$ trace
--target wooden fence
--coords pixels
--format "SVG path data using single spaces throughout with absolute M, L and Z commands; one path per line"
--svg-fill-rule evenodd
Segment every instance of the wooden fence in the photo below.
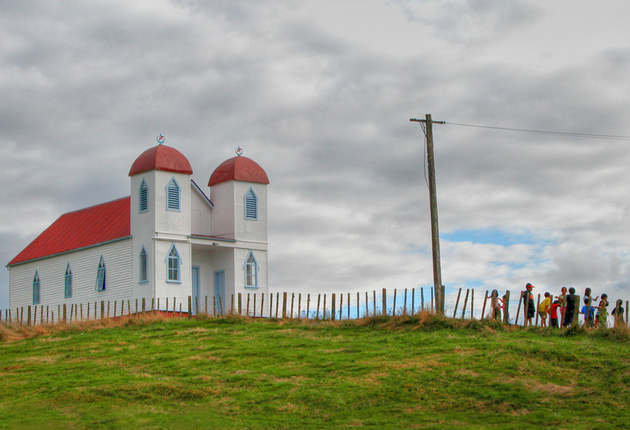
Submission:
M 219 317 L 231 314 L 268 318 L 289 318 L 329 320 L 353 319 L 383 315 L 412 315 L 424 310 L 435 312 L 435 300 L 433 288 L 412 288 L 399 291 L 395 289 L 391 293 L 387 290 L 359 293 L 325 294 L 279 293 L 240 293 L 226 297 L 226 304 L 221 296 L 188 297 L 185 303 L 175 297 L 162 299 L 142 299 L 113 301 L 101 301 L 73 304 L 60 304 L 55 306 L 35 305 L 0 311 L 0 323 L 33 325 L 75 322 L 142 314 L 150 312 L 162 312 L 173 317 L 192 317 L 196 315 Z M 520 293 L 510 306 L 510 290 L 500 299 L 497 295 L 489 295 L 487 290 L 481 301 L 480 310 L 475 307 L 475 291 L 471 289 L 464 292 L 461 288 L 444 312 L 447 317 L 466 319 L 483 318 L 501 319 L 506 324 L 520 324 L 526 326 L 531 323 L 526 319 L 528 303 L 520 299 Z M 608 320 L 628 325 L 627 300 L 624 315 L 616 320 L 612 317 Z M 537 304 L 531 325 L 540 325 Z M 577 324 L 579 305 L 573 317 Z M 515 307 L 516 311 L 514 319 L 509 316 Z M 609 313 L 616 307 L 610 306 Z M 538 304 L 542 301 L 539 293 Z M 501 306 L 496 305 L 502 300 Z

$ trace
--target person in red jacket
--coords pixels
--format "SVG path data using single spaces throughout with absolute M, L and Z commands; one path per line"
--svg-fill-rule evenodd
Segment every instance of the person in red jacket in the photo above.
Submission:
M 557 328 L 559 327 L 558 322 L 558 309 L 560 306 L 559 300 L 555 300 L 552 304 L 549 311 L 550 313 L 550 327 Z

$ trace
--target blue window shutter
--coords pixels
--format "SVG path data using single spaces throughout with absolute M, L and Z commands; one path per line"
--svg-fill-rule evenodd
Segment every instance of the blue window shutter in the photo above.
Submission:
M 167 195 L 167 210 L 171 210 L 180 211 L 180 188 L 174 178 L 172 178 L 167 185 L 166 189 Z
M 252 220 L 258 220 L 257 203 L 257 197 L 252 188 L 250 188 L 247 192 L 244 197 L 245 205 L 245 219 Z
M 148 211 L 148 187 L 144 179 L 143 178 L 139 191 L 139 212 L 144 212 Z

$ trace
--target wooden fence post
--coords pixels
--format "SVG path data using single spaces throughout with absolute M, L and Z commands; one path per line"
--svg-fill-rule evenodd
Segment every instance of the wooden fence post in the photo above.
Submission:
M 540 304 L 540 300 L 541 296 L 540 293 L 538 293 L 537 298 L 537 303 L 535 311 L 535 325 L 538 326 L 539 322 L 539 315 L 538 311 Z
M 336 295 L 337 294 L 333 293 L 331 295 L 331 319 L 334 321 L 336 318 Z
M 387 315 L 387 301 L 386 297 L 387 295 L 387 291 L 384 287 L 382 290 L 382 315 Z
M 342 318 L 343 306 L 343 293 L 341 293 L 340 296 L 339 313 L 339 320 L 343 319 Z
M 503 313 L 503 321 L 505 324 L 509 324 L 509 309 L 510 295 L 510 291 L 506 289 L 506 292 L 504 296 L 505 297 L 503 305 L 504 306 Z
M 287 292 L 283 292 L 282 314 L 282 318 L 284 319 L 287 318 L 287 298 L 288 300 Z
M 403 316 L 406 316 L 407 314 L 407 288 L 405 288 L 404 291 L 403 309 Z
M 396 304 L 397 290 L 398 289 L 394 288 L 393 306 L 392 312 L 392 316 L 396 316 Z
M 326 320 L 326 302 L 327 296 L 326 298 L 326 293 L 324 293 L 323 298 L 323 313 L 322 311 L 323 316 L 323 320 Z
M 415 288 L 412 288 L 412 295 L 411 314 L 414 315 L 415 315 Z
M 294 315 L 294 303 L 295 295 L 293 292 L 291 297 L 290 314 L 290 318 L 293 319 Z
M 515 325 L 517 325 L 518 324 L 518 320 L 520 312 L 522 302 L 521 297 L 522 296 L 519 296 L 518 303 L 517 312 L 515 320 Z
M 310 293 L 308 293 L 307 296 L 307 303 L 306 318 L 307 320 L 311 317 L 309 316 L 310 310 Z
M 471 289 L 471 319 L 474 319 L 474 289 Z
M 301 293 L 299 293 L 298 296 L 298 319 L 301 319 Z
M 466 293 L 463 306 L 461 319 L 463 320 L 464 319 L 467 306 L 469 294 L 469 288 L 468 290 L 467 288 Z
M 453 318 L 456 318 L 456 315 L 459 302 L 461 294 L 462 288 L 459 288 L 458 294 L 457 297 L 454 311 Z
M 319 319 L 320 301 L 321 299 L 321 294 L 318 294 L 317 306 L 316 319 Z
M 424 311 L 424 295 L 423 288 L 422 286 L 420 290 L 421 296 L 421 310 Z

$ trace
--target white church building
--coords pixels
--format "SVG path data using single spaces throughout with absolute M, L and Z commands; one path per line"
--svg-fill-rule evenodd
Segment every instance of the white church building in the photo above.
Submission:
M 196 298 L 201 307 L 203 297 L 221 297 L 223 308 L 228 309 L 231 295 L 268 292 L 267 186 L 269 182 L 266 172 L 253 160 L 239 155 L 220 164 L 209 177 L 208 188 L 203 189 L 190 178 L 193 172 L 189 161 L 176 149 L 161 144 L 143 152 L 133 163 L 130 170 L 130 196 L 64 214 L 8 263 L 10 307 L 14 309 L 35 305 L 52 307 L 92 302 L 146 299 L 147 304 L 161 299 L 160 307 L 164 310 L 167 297 L 183 305 L 183 310 L 188 311 L 188 296 Z

